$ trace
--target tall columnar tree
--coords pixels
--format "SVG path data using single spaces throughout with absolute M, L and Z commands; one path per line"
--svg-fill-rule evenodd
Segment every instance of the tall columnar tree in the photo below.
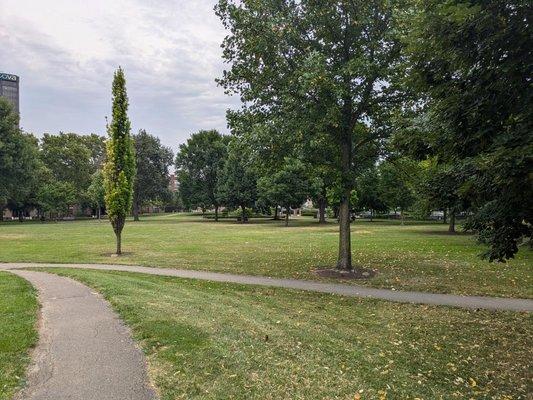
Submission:
M 252 114 L 278 118 L 285 125 L 281 131 L 299 138 L 316 133 L 328 135 L 329 142 L 336 144 L 330 158 L 334 163 L 341 188 L 339 249 L 337 267 L 341 269 L 352 269 L 350 222 L 350 196 L 355 184 L 355 163 L 360 161 L 360 148 L 369 143 L 377 143 L 387 131 L 386 117 L 388 106 L 395 95 L 393 83 L 399 59 L 399 43 L 396 37 L 394 10 L 395 1 L 369 0 L 344 1 L 334 0 L 310 1 L 282 0 L 278 1 L 220 0 L 216 11 L 230 32 L 223 44 L 223 58 L 231 64 L 231 69 L 225 72 L 220 82 L 229 93 L 238 93 L 244 101 L 240 115 Z M 229 124 L 239 119 L 237 112 Z M 358 129 L 364 123 L 368 129 Z
M 112 87 L 112 119 L 108 127 L 107 156 L 103 171 L 104 175 L 105 196 L 106 210 L 116 236 L 116 254 L 121 255 L 121 236 L 126 218 L 131 209 L 135 174 L 135 159 L 133 141 L 130 135 L 130 122 L 127 114 L 128 106 L 128 101 L 124 71 L 119 67 L 114 76 Z
M 135 153 L 136 163 L 136 174 L 134 186 L 133 201 L 133 210 L 134 220 L 138 222 L 140 209 L 145 202 L 158 200 L 163 201 L 169 201 L 171 197 L 169 186 L 169 168 L 173 161 L 173 154 L 171 149 L 161 144 L 160 139 L 147 133 L 145 130 L 140 130 L 138 134 L 134 136 Z
M 176 165 L 177 175 L 184 199 L 190 206 L 199 207 L 203 209 L 207 207 L 214 207 L 215 211 L 215 221 L 218 221 L 218 211 L 220 206 L 220 202 L 216 192 L 222 170 L 227 154 L 227 148 L 229 137 L 221 135 L 217 130 L 202 130 L 190 136 L 186 143 L 180 145 L 179 151 L 176 157 Z

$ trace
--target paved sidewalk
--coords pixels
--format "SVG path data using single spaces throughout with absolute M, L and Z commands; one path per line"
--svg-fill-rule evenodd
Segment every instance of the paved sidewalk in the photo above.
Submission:
M 317 282 L 312 281 L 229 274 L 201 271 L 121 265 L 91 264 L 61 264 L 39 263 L 0 263 L 0 270 L 40 267 L 52 267 L 109 270 L 144 273 L 146 274 L 206 280 L 222 282 L 268 286 L 336 294 L 347 296 L 379 299 L 398 302 L 459 307 L 463 308 L 517 311 L 533 312 L 533 300 L 477 296 L 465 296 L 407 291 L 396 291 L 385 289 L 379 289 L 353 285 Z
M 15 270 L 11 272 L 26 279 L 38 289 L 41 307 L 41 317 L 39 329 L 39 342 L 32 355 L 33 362 L 28 372 L 28 385 L 14 398 L 33 400 L 124 400 L 147 400 L 156 399 L 155 393 L 148 383 L 143 353 L 131 339 L 130 330 L 122 323 L 103 298 L 82 284 L 71 279 L 43 272 Z

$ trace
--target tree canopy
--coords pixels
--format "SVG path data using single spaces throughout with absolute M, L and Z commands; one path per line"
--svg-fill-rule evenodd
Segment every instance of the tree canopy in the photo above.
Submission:
M 290 0 L 270 2 L 220 0 L 215 10 L 230 33 L 223 43 L 223 58 L 232 65 L 219 81 L 228 92 L 239 94 L 243 101 L 242 111 L 231 114 L 230 125 L 238 126 L 240 118 L 262 120 L 279 121 L 277 128 L 294 136 L 296 140 L 316 133 L 328 135 L 330 141 L 335 144 L 334 151 L 330 156 L 339 175 L 341 191 L 339 256 L 337 266 L 342 269 L 352 269 L 350 229 L 350 195 L 355 186 L 354 162 L 359 159 L 360 147 L 379 141 L 387 131 L 385 122 L 389 106 L 396 96 L 393 83 L 397 72 L 400 44 L 396 37 L 393 2 L 373 1 L 340 2 L 331 0 L 298 2 Z
M 133 193 L 133 211 L 135 220 L 138 220 L 141 207 L 147 201 L 170 200 L 171 195 L 169 189 L 169 168 L 172 164 L 173 160 L 173 154 L 171 149 L 161 144 L 160 139 L 147 133 L 145 130 L 141 129 L 138 134 L 133 136 L 135 150 L 136 170 Z
M 416 8 L 411 20 L 412 28 L 407 37 L 412 87 L 420 96 L 428 117 L 427 146 L 432 154 L 436 154 L 441 162 L 461 171 L 460 193 L 471 205 L 471 216 L 466 228 L 477 232 L 480 239 L 491 246 L 485 255 L 491 260 L 504 260 L 514 256 L 523 238 L 531 239 L 533 232 L 533 184 L 531 170 L 533 163 L 533 145 L 532 126 L 533 102 L 531 84 L 533 57 L 531 50 L 532 25 L 531 20 L 531 5 L 526 1 L 497 0 L 488 2 L 480 0 L 443 2 L 433 0 L 422 3 Z
M 103 169 L 104 175 L 105 199 L 107 212 L 116 236 L 117 245 L 116 254 L 121 255 L 121 234 L 127 216 L 131 209 L 133 197 L 133 190 L 135 175 L 135 159 L 133 141 L 130 134 L 130 122 L 127 114 L 128 106 L 128 99 L 126 89 L 126 82 L 123 70 L 119 67 L 114 75 L 112 87 L 112 120 L 108 127 L 107 156 Z
M 181 145 L 175 161 L 178 180 L 183 193 L 186 194 L 189 207 L 201 207 L 202 209 L 213 206 L 215 210 L 215 221 L 218 221 L 218 210 L 220 206 L 220 200 L 217 194 L 217 189 L 222 171 L 227 155 L 227 146 L 229 141 L 229 137 L 221 135 L 217 130 L 202 130 L 191 135 L 187 142 Z

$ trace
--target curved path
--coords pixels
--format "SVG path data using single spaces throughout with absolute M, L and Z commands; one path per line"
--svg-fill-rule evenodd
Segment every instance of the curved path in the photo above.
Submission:
M 36 267 L 50 267 L 73 268 L 107 270 L 133 272 L 164 276 L 168 276 L 234 283 L 277 287 L 343 295 L 345 296 L 371 298 L 410 303 L 447 306 L 475 309 L 506 310 L 511 311 L 533 311 L 533 300 L 477 296 L 465 296 L 407 291 L 397 291 L 352 285 L 329 283 L 290 279 L 285 279 L 220 273 L 200 271 L 121 265 L 89 264 L 59 264 L 37 263 L 0 263 L 0 269 L 8 270 L 12 269 Z
M 119 319 L 104 299 L 85 286 L 71 279 L 42 272 L 13 270 L 11 272 L 24 278 L 38 289 L 41 308 L 41 316 L 39 330 L 39 342 L 33 353 L 33 361 L 28 372 L 28 385 L 14 398 L 37 400 L 121 400 L 125 399 L 138 400 L 156 399 L 155 394 L 148 382 L 143 354 L 131 338 L 130 331 Z

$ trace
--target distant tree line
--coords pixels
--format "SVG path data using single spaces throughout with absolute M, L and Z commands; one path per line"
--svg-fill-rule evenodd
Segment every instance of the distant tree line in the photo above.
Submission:
M 74 205 L 81 215 L 86 209 L 99 218 L 101 214 L 106 212 L 104 196 L 104 178 L 102 170 L 106 156 L 106 138 L 95 134 L 87 135 L 60 132 L 56 135 L 46 133 L 39 139 L 18 129 L 16 123 L 17 115 L 13 113 L 10 105 L 4 98 L 0 99 L 0 209 L 8 208 L 22 220 L 26 214 L 33 210 L 37 211 L 40 218 L 52 219 L 61 218 L 68 215 Z M 136 220 L 142 207 L 151 204 L 165 205 L 175 203 L 174 195 L 169 189 L 169 168 L 173 162 L 173 155 L 171 150 L 161 144 L 159 139 L 142 130 L 137 135 L 133 135 L 136 178 L 134 182 L 133 210 Z
M 395 210 L 403 221 L 406 214 L 425 218 L 431 211 L 440 210 L 453 233 L 457 215 L 466 216 L 463 227 L 489 246 L 485 255 L 490 261 L 511 259 L 523 244 L 532 242 L 533 230 L 533 102 L 531 86 L 533 58 L 531 48 L 531 6 L 524 0 L 380 1 L 289 1 L 220 0 L 215 10 L 229 32 L 222 45 L 224 60 L 229 66 L 218 81 L 227 93 L 241 97 L 243 107 L 226 113 L 231 135 L 225 136 L 211 129 L 197 132 L 181 145 L 174 161 L 180 194 L 171 200 L 187 209 L 214 210 L 214 220 L 218 220 L 221 207 L 239 212 L 239 219 L 246 223 L 249 208 L 278 217 L 282 208 L 288 225 L 288 212 L 310 198 L 318 209 L 318 223 L 325 223 L 327 211 L 340 223 L 337 268 L 347 270 L 358 268 L 351 260 L 351 220 L 355 209 L 373 214 Z M 16 118 L 5 101 L 0 101 L 0 205 L 16 210 L 39 209 L 41 213 L 63 212 L 73 203 L 101 208 L 105 201 L 101 168 L 105 140 L 95 135 L 84 137 L 72 134 L 46 135 L 40 140 L 17 129 Z M 165 187 L 173 154 L 143 130 L 134 137 L 136 172 L 131 202 L 136 216 L 144 203 L 170 200 Z

